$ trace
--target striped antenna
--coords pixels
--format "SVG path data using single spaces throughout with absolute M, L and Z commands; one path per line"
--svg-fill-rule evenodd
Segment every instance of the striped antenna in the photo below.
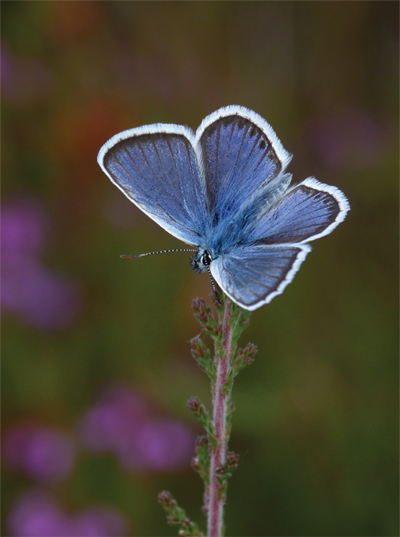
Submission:
M 134 255 L 120 255 L 121 258 L 139 258 L 151 255 L 166 253 L 179 252 L 197 252 L 197 249 L 172 249 L 168 250 L 158 251 L 146 253 Z M 216 285 L 209 266 L 206 266 L 209 275 L 213 292 L 217 302 L 221 304 L 217 291 Z
M 197 252 L 197 250 L 195 249 L 171 249 L 169 250 L 158 251 L 134 255 L 122 255 L 119 257 L 124 258 L 138 258 L 156 254 L 166 253 L 177 252 Z

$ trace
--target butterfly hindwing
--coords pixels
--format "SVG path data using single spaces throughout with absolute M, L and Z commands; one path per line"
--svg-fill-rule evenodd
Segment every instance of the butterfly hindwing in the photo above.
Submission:
M 339 189 L 320 183 L 313 178 L 309 178 L 287 191 L 277 204 L 270 209 L 247 236 L 249 243 L 256 242 L 266 244 L 302 243 L 318 238 L 331 232 L 345 217 L 349 209 L 349 205 L 347 199 Z
M 188 128 L 172 125 L 155 125 L 145 128 L 132 129 L 116 136 L 104 145 L 99 154 L 98 160 L 100 165 L 116 186 L 143 211 L 171 234 L 187 243 L 198 245 L 209 220 L 204 182 L 200 175 L 198 157 L 193 146 L 194 135 Z
M 212 275 L 222 289 L 235 303 L 248 310 L 253 310 L 269 302 L 277 295 L 282 293 L 287 284 L 291 282 L 295 274 L 304 260 L 311 247 L 307 245 L 288 244 L 271 246 L 263 245 L 255 245 L 241 246 L 229 253 L 220 257 L 211 263 L 211 269 Z

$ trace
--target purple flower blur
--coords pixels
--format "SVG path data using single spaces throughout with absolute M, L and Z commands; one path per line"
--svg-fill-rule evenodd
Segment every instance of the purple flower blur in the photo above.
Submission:
M 55 537 L 67 535 L 68 527 L 68 521 L 57 504 L 47 495 L 43 492 L 39 491 L 25 491 L 20 497 L 12 508 L 7 518 L 7 526 L 8 530 L 11 534 L 17 536 L 36 537 Z
M 45 214 L 42 207 L 36 200 L 28 199 L 21 199 L 2 206 L 1 223 L 2 269 L 2 282 L 1 295 L 3 312 L 12 311 L 22 320 L 37 328 L 55 331 L 67 328 L 72 323 L 78 312 L 80 301 L 80 293 L 77 284 L 56 273 L 51 272 L 42 265 L 38 258 L 44 247 L 47 231 L 47 223 Z
M 193 449 L 194 439 L 186 427 L 174 420 L 170 419 L 151 419 L 136 430 L 135 438 L 136 450 L 129 449 L 129 445 L 120 446 L 119 455 L 121 462 L 125 468 L 134 470 L 136 469 L 140 460 L 141 467 L 149 469 L 158 470 L 174 469 L 186 464 L 190 460 L 190 456 Z
M 51 91 L 52 85 L 52 78 L 50 73 L 45 64 L 33 58 L 20 57 L 15 54 L 8 48 L 6 44 L 2 43 L 1 50 L 1 84 L 2 94 L 5 100 L 10 103 L 16 105 L 30 104 L 47 97 Z
M 99 506 L 92 507 L 70 516 L 62 510 L 58 503 L 42 490 L 30 490 L 23 493 L 12 507 L 6 522 L 8 531 L 15 537 L 116 537 L 128 534 L 128 524 L 125 518 L 118 512 L 112 509 Z
M 88 411 L 83 418 L 81 430 L 84 444 L 90 451 L 95 452 L 112 451 L 116 453 L 121 463 L 127 470 L 135 472 L 174 470 L 186 465 L 190 459 L 194 441 L 194 436 L 190 430 L 178 421 L 171 419 L 154 417 L 147 402 L 138 394 L 124 386 L 110 386 L 103 394 L 97 404 Z
M 124 517 L 119 513 L 113 509 L 104 507 L 95 506 L 81 512 L 70 518 L 70 537 L 109 537 L 127 535 L 128 531 L 128 524 Z
M 14 426 L 3 434 L 3 459 L 11 468 L 22 471 L 32 478 L 44 481 L 57 481 L 69 475 L 73 471 L 75 460 L 75 445 L 70 435 L 62 431 L 29 423 Z

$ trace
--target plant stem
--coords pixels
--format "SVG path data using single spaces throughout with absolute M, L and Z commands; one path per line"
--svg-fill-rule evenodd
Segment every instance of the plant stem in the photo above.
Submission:
M 230 361 L 232 335 L 233 329 L 229 326 L 229 322 L 231 315 L 231 302 L 226 297 L 222 322 L 223 340 L 223 352 L 221 356 L 217 356 L 217 376 L 213 393 L 213 423 L 215 430 L 215 435 L 218 442 L 218 446 L 215 450 L 210 446 L 210 477 L 208 495 L 208 528 L 207 537 L 220 537 L 222 533 L 223 521 L 223 509 L 225 501 L 225 494 L 219 494 L 219 485 L 217 479 L 217 469 L 226 464 L 227 440 L 227 432 L 226 428 L 227 408 L 230 397 L 230 392 L 223 396 L 222 389 L 227 379 Z

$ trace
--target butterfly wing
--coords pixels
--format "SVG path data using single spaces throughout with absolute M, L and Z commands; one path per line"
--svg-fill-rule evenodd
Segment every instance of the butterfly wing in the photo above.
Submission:
M 277 295 L 283 292 L 284 288 L 291 282 L 295 274 L 304 260 L 311 247 L 307 245 L 290 244 L 282 245 L 261 245 L 240 246 L 228 254 L 220 257 L 213 261 L 211 265 L 211 272 L 220 287 L 232 300 L 243 308 L 252 311 L 269 302 Z
M 260 219 L 246 238 L 247 243 L 275 244 L 296 243 L 305 243 L 328 234 L 343 220 L 350 208 L 347 198 L 339 189 L 319 182 L 313 178 L 309 178 L 288 190 L 276 205 L 275 205 Z
M 240 246 L 221 256 L 212 262 L 211 269 L 214 278 L 226 294 L 243 308 L 253 310 L 269 302 L 277 295 L 282 293 L 287 284 L 291 282 L 295 274 L 311 248 L 306 242 L 319 238 L 331 232 L 345 217 L 350 207 L 346 197 L 339 189 L 320 183 L 312 177 L 289 189 L 278 202 L 270 208 L 262 218 L 257 221 Z
M 349 209 L 348 201 L 341 191 L 310 178 L 289 189 L 291 175 L 284 172 L 291 157 L 282 146 L 269 124 L 254 112 L 239 106 L 229 106 L 215 112 L 203 120 L 195 135 L 185 126 L 159 124 L 132 129 L 116 135 L 101 148 L 98 157 L 99 164 L 115 185 L 143 211 L 171 234 L 189 244 L 200 245 L 207 240 L 218 255 L 212 262 L 211 271 L 216 281 L 230 298 L 246 309 L 253 310 L 270 301 L 289 284 L 311 248 L 305 243 L 330 233 L 345 217 Z
M 157 124 L 124 131 L 111 138 L 101 149 L 98 156 L 98 163 L 111 180 L 134 204 L 175 237 L 190 244 L 199 245 L 209 218 L 206 200 L 206 188 L 199 169 L 199 159 L 194 148 L 196 141 L 193 133 L 189 128 L 177 125 Z
M 204 156 L 204 170 L 210 214 L 214 226 L 224 220 L 226 221 L 237 215 L 238 211 L 244 211 L 257 199 L 260 204 L 264 205 L 272 203 L 288 188 L 291 176 L 283 172 L 291 158 L 290 154 L 285 150 L 270 125 L 256 113 L 241 106 L 230 106 L 220 109 L 204 119 L 196 133 L 200 153 Z

